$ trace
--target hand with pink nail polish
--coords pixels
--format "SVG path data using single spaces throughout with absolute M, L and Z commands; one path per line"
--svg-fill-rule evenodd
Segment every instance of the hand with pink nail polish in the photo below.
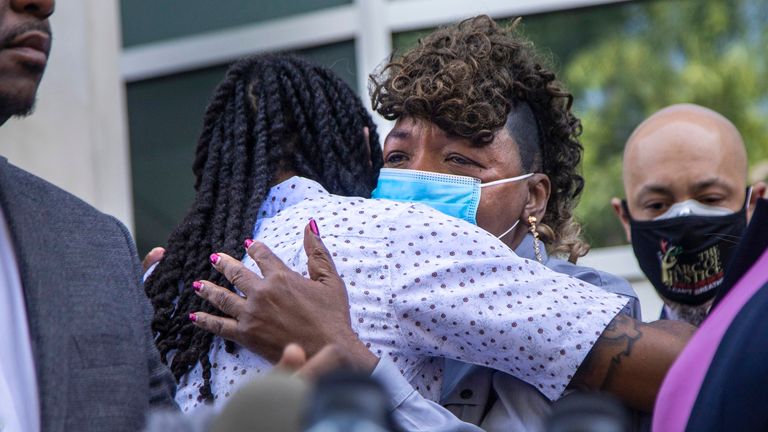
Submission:
M 337 272 L 331 257 L 321 240 L 317 223 L 311 219 L 304 231 L 304 248 L 308 257 L 309 279 L 289 269 L 264 243 L 246 240 L 244 244 L 248 253 L 258 265 L 264 277 L 259 277 L 243 265 L 241 261 L 222 253 L 210 255 L 210 260 L 214 267 L 244 294 L 245 298 L 208 281 L 193 282 L 194 292 L 230 317 L 224 317 L 198 312 L 189 318 L 197 325 L 225 339 L 233 341 L 274 362 L 279 359 L 286 344 L 298 342 L 310 357 L 322 351 L 345 352 L 344 357 L 327 355 L 322 363 L 343 360 L 346 365 L 371 372 L 379 360 L 359 339 L 351 327 L 346 287 Z M 314 363 L 307 371 L 323 370 L 322 365 Z

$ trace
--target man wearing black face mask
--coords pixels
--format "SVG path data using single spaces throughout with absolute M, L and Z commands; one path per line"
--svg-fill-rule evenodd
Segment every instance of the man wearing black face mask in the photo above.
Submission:
M 757 199 L 765 195 L 765 182 L 747 187 L 747 155 L 741 136 L 733 124 L 723 116 L 706 108 L 689 104 L 680 104 L 665 108 L 654 114 L 637 127 L 626 144 L 623 163 L 623 172 L 626 200 L 612 199 L 612 205 L 624 228 L 641 268 L 665 303 L 661 317 L 685 321 L 698 326 L 706 316 L 722 280 L 731 255 L 745 228 Z

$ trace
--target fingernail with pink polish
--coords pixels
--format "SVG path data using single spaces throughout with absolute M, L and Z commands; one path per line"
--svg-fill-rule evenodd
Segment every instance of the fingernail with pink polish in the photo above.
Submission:
M 189 320 L 193 322 L 195 322 L 197 321 L 197 317 L 195 313 L 190 313 L 189 316 Z
M 244 242 L 244 246 L 246 250 L 252 245 L 254 241 L 250 239 L 246 239 Z
M 310 229 L 316 236 L 320 236 L 319 231 L 317 224 L 314 219 L 310 219 L 309 223 Z
M 218 264 L 221 258 L 218 254 L 214 253 L 215 254 L 211 254 L 209 258 L 211 263 L 214 265 Z
M 198 292 L 202 289 L 203 285 L 200 281 L 194 281 L 192 284 L 193 289 L 197 292 Z

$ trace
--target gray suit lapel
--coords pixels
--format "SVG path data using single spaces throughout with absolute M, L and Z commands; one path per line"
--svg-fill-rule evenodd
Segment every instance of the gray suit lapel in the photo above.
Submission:
M 62 264 L 61 257 L 57 256 L 56 233 L 50 232 L 47 214 L 56 210 L 22 187 L 23 181 L 17 168 L 10 166 L 6 159 L 0 157 L 0 203 L 14 241 L 14 249 L 25 296 L 30 332 L 33 341 L 32 345 L 36 366 L 39 389 L 42 423 L 47 430 L 60 430 L 64 425 L 45 420 L 65 418 L 68 377 L 68 346 L 72 341 L 65 329 L 69 307 L 66 292 L 66 281 L 53 280 L 51 268 Z

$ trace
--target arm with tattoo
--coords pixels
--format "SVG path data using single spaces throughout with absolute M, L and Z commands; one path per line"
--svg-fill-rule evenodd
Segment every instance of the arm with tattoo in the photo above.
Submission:
M 665 375 L 694 332 L 695 328 L 683 322 L 671 321 L 658 321 L 651 323 L 643 323 L 622 314 L 618 314 L 605 330 L 590 353 L 580 367 L 571 383 L 571 387 L 596 391 L 605 391 L 613 394 L 632 407 L 647 412 L 651 411 L 657 394 Z

